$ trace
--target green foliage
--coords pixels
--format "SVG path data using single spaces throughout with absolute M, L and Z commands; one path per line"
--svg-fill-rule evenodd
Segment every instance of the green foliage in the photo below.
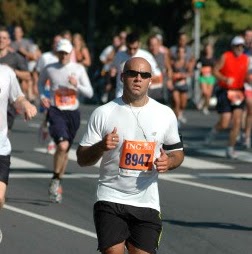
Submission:
M 74 32 L 80 32 L 86 39 L 92 53 L 98 55 L 101 50 L 111 42 L 113 34 L 123 29 L 130 31 L 135 30 L 139 31 L 144 43 L 147 35 L 156 29 L 164 35 L 164 42 L 168 47 L 175 43 L 177 35 L 180 31 L 185 31 L 193 40 L 194 20 L 194 10 L 191 0 L 114 0 L 11 0 L 0 0 L 0 22 L 4 25 L 10 26 L 15 23 L 19 23 L 25 28 L 26 34 L 33 36 L 35 41 L 45 50 L 49 49 L 52 37 L 64 29 L 68 29 Z M 247 27 L 251 25 L 252 9 L 252 0 L 206 0 L 204 8 L 199 9 L 201 20 L 201 36 L 202 40 L 210 36 L 216 39 L 221 38 L 225 38 L 229 39 L 234 35 L 241 32 Z

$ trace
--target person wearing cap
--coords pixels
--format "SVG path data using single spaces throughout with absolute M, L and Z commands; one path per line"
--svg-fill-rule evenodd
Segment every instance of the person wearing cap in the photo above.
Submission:
M 246 149 L 250 149 L 251 147 L 251 140 L 252 120 L 252 27 L 245 28 L 244 35 L 245 44 L 244 48 L 244 52 L 249 58 L 250 59 L 249 72 L 247 76 L 246 81 L 244 85 L 245 93 L 245 100 L 246 104 L 245 109 L 243 115 L 242 130 L 240 134 L 239 140 Z
M 80 118 L 78 94 L 79 92 L 88 98 L 93 97 L 93 89 L 86 71 L 82 64 L 75 63 L 70 61 L 70 57 L 73 47 L 70 41 L 66 39 L 60 39 L 56 47 L 56 51 L 58 55 L 59 61 L 48 65 L 42 69 L 39 77 L 38 84 L 40 94 L 41 104 L 44 107 L 48 110 L 47 115 L 49 126 L 49 132 L 56 145 L 56 150 L 54 156 L 54 170 L 52 179 L 49 186 L 49 196 L 52 201 L 60 203 L 62 199 L 62 188 L 61 181 L 67 165 L 68 159 L 68 152 L 73 142 L 75 136 L 80 125 Z M 44 94 L 45 84 L 48 79 L 50 82 L 50 98 L 47 98 Z
M 229 136 L 228 146 L 226 150 L 226 156 L 233 159 L 237 158 L 235 151 L 235 146 L 238 135 L 240 131 L 243 111 L 245 105 L 244 90 L 244 84 L 245 80 L 248 70 L 249 64 L 249 60 L 248 56 L 243 53 L 245 40 L 240 36 L 235 36 L 231 42 L 231 49 L 223 53 L 221 57 L 217 62 L 214 67 L 213 72 L 218 81 L 218 89 L 216 93 L 217 100 L 217 104 L 216 108 L 220 116 L 219 120 L 213 128 L 207 137 L 206 142 L 208 144 L 212 141 L 218 132 L 222 130 L 227 129 L 231 122 L 231 127 L 230 131 Z

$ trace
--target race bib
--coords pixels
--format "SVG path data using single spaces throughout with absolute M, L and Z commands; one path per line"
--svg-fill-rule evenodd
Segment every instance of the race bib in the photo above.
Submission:
M 237 105 L 237 106 L 241 104 L 244 100 L 245 96 L 244 97 L 244 92 L 243 92 L 239 90 L 228 90 L 227 92 L 227 96 L 232 105 Z
M 77 96 L 76 91 L 72 89 L 66 88 L 61 88 L 55 91 L 55 93 L 54 98 L 55 96 L 55 104 L 57 107 L 64 106 L 74 106 L 76 104 Z
M 133 141 L 125 140 L 123 144 L 122 151 L 120 159 L 119 168 L 120 166 L 120 174 L 129 176 L 136 175 L 142 172 L 151 171 L 153 166 L 154 158 L 154 153 L 156 144 L 155 142 L 141 141 Z

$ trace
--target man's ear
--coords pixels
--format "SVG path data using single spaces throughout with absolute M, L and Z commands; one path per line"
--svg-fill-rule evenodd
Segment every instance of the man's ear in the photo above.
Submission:
M 121 73 L 120 78 L 121 82 L 123 82 L 123 73 Z

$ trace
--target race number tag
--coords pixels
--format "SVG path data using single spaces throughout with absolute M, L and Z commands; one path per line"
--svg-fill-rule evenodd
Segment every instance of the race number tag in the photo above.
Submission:
M 230 101 L 232 105 L 237 105 L 237 106 L 241 104 L 243 101 L 245 97 L 243 92 L 238 90 L 228 90 L 227 92 L 227 96 Z
M 64 106 L 72 106 L 76 104 L 77 95 L 75 90 L 67 88 L 61 88 L 55 91 L 55 104 L 57 107 Z
M 123 144 L 122 151 L 120 159 L 119 168 L 120 166 L 120 174 L 125 175 L 137 175 L 142 172 L 151 171 L 153 166 L 154 154 L 156 142 L 140 141 L 133 141 L 125 140 Z

